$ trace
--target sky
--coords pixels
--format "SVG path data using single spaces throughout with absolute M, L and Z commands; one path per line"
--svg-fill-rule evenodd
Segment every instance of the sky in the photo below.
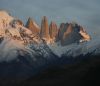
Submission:
M 21 19 L 25 24 L 27 20 L 30 16 L 32 18 L 40 25 L 42 17 L 44 16 L 48 16 L 47 17 L 49 21 L 50 24 L 51 21 L 55 21 L 58 25 L 63 22 L 72 22 L 72 21 L 76 22 L 84 27 L 88 33 L 92 36 L 92 38 L 100 37 L 100 0 L 0 0 L 0 9 L 8 11 L 13 16 L 20 19 Z

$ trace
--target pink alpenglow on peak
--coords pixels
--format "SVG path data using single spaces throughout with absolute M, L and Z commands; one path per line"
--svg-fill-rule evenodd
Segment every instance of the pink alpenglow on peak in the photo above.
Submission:
M 39 27 L 39 25 L 33 20 L 31 19 L 33 18 L 29 18 L 26 24 L 26 26 L 24 26 L 23 22 L 19 19 L 17 19 L 11 16 L 5 11 L 0 11 L 0 38 L 6 38 L 4 37 L 9 38 L 10 38 L 18 41 L 25 44 L 35 43 L 38 44 L 42 42 L 43 44 L 43 42 L 47 44 L 53 44 L 57 42 L 58 42 L 63 46 L 68 45 L 73 43 L 77 43 L 84 42 L 92 40 L 91 39 L 90 35 L 86 32 L 84 28 L 76 23 L 61 23 L 59 28 L 56 23 L 52 21 L 49 26 L 48 20 L 46 16 L 43 17 L 41 23 L 41 27 Z

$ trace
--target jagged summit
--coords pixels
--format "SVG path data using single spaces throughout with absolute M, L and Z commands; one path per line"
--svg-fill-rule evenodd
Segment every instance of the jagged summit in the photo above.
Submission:
M 14 18 L 10 16 L 7 12 L 2 10 L 1 12 L 0 10 L 0 37 L 5 36 L 5 28 L 9 26 L 9 21 L 10 23 L 13 19 Z
M 41 26 L 39 34 L 35 35 L 36 32 L 37 34 L 37 26 L 32 19 L 29 19 L 28 22 L 27 27 L 25 27 L 22 21 L 11 16 L 7 13 L 5 12 L 1 12 L 0 10 L 0 65 L 1 63 L 0 70 L 0 77 L 4 79 L 2 80 L 7 80 L 4 78 L 8 77 L 8 80 L 10 76 L 11 81 L 14 77 L 16 79 L 15 81 L 20 78 L 20 80 L 25 80 L 25 79 L 30 77 L 37 73 L 39 73 L 41 72 L 41 68 L 43 68 L 43 69 L 53 65 L 57 65 L 65 63 L 68 64 L 71 62 L 72 64 L 75 60 L 76 62 L 80 60 L 82 60 L 86 55 L 86 58 L 91 55 L 100 54 L 100 44 L 99 37 L 96 39 L 86 43 L 83 43 L 79 44 L 80 42 L 89 41 L 90 39 L 90 37 L 83 27 L 77 24 L 69 23 L 63 23 L 58 27 L 55 22 L 51 22 L 50 26 L 48 23 L 48 20 L 46 16 L 42 18 Z M 75 57 L 79 57 L 78 59 L 74 59 L 72 58 L 77 58 Z M 81 56 L 82 58 L 82 59 L 80 58 Z
M 39 34 L 40 30 L 40 28 L 33 19 L 29 17 L 28 22 L 27 20 L 26 27 L 30 30 L 31 30 L 33 34 Z
M 72 43 L 88 41 L 91 39 L 90 37 L 83 27 L 75 23 L 61 23 L 60 27 L 58 27 L 56 23 L 52 21 L 49 26 L 48 21 L 48 20 L 46 16 L 43 17 L 41 23 L 41 29 L 38 25 L 32 18 L 29 18 L 26 24 L 26 26 L 24 26 L 23 22 L 19 19 L 17 19 L 11 16 L 5 11 L 0 11 L 0 38 L 6 38 L 4 37 L 9 38 L 16 40 L 19 40 L 19 42 L 27 44 L 30 43 L 34 43 L 34 42 L 38 44 L 39 43 L 44 42 L 48 44 L 51 44 L 56 42 L 60 42 L 62 46 L 68 45 Z
M 13 17 L 8 14 L 7 12 L 2 10 L 1 12 L 0 10 L 0 22 L 2 19 L 2 23 L 3 22 L 9 23 L 12 19 L 13 21 Z
M 49 44 L 50 40 L 49 27 L 48 20 L 46 16 L 45 16 L 42 18 L 41 27 L 40 35 L 41 39 L 42 39 L 48 42 Z
M 75 24 L 71 23 L 62 23 L 60 26 L 58 34 L 58 40 L 60 40 L 62 45 L 66 45 L 77 42 L 89 41 L 90 39 L 90 37 L 83 28 L 83 27 L 79 25 L 74 23 Z
M 55 22 L 52 21 L 49 27 L 49 31 L 50 37 L 52 40 L 56 41 L 58 33 L 58 28 Z

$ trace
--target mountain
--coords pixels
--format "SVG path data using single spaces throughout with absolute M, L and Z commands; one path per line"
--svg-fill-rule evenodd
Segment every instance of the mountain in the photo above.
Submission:
M 64 64 L 71 64 L 76 63 L 88 58 L 96 55 L 100 55 L 100 40 L 99 42 L 100 37 L 91 40 L 91 39 L 90 35 L 86 32 L 84 28 L 76 23 L 61 23 L 60 27 L 59 28 L 55 22 L 51 22 L 49 26 L 48 20 L 46 16 L 43 17 L 41 24 L 41 28 L 39 28 L 35 22 L 30 18 L 29 18 L 27 23 L 25 27 L 24 24 L 20 19 L 15 18 L 10 15 L 5 11 L 0 11 L 0 80 L 3 81 L 2 83 L 5 84 L 5 81 L 5 80 L 9 81 L 6 83 L 10 83 L 9 82 L 10 79 L 13 84 L 16 80 L 20 81 L 21 80 L 25 80 L 30 77 L 35 75 L 50 67 L 55 66 L 53 65 L 58 66 Z M 71 71 L 72 78 L 74 75 L 74 73 L 72 72 Z M 76 66 L 75 73 L 76 71 L 77 67 Z M 70 70 L 69 68 L 69 74 L 70 72 L 71 68 Z M 70 74 L 68 78 L 69 80 L 70 76 Z M 81 71 L 82 73 L 84 72 L 82 71 Z M 52 73 L 49 74 L 52 75 Z M 58 77 L 57 75 L 56 79 Z M 79 67 L 82 68 L 84 67 Z M 76 75 L 75 78 L 76 80 Z
M 58 39 L 59 41 L 63 39 L 63 36 L 68 26 L 68 23 L 64 24 L 66 23 L 62 23 L 61 22 L 60 27 L 58 31 Z
M 39 33 L 39 29 L 37 29 L 38 30 L 38 31 L 37 31 L 38 35 L 34 35 L 37 33 L 35 31 L 35 34 L 33 34 L 33 33 L 30 29 L 26 28 L 21 20 L 14 18 L 7 13 L 8 12 L 2 11 L 0 13 L 1 18 L 0 19 L 0 28 L 1 26 L 0 31 L 0 37 L 3 38 L 1 37 L 16 40 L 19 42 L 23 45 L 24 44 L 32 43 L 33 42 L 38 43 L 39 41 Z M 29 20 L 32 24 L 32 26 L 33 28 L 30 28 L 34 30 L 34 28 L 35 28 L 36 30 L 35 26 L 36 28 L 36 25 L 33 21 L 33 23 Z
M 79 25 L 75 23 L 76 24 L 70 23 L 65 23 L 67 24 L 62 23 L 60 26 L 60 28 L 58 34 L 58 39 L 61 40 L 61 44 L 63 45 L 67 45 L 73 43 L 78 43 L 84 41 L 89 41 L 90 39 L 90 37 L 83 28 Z
M 81 34 L 82 38 L 80 41 L 80 42 L 89 41 L 91 40 L 91 37 L 90 36 L 81 25 L 80 28 L 80 32 L 79 33 Z
M 0 37 L 6 36 L 5 35 L 5 28 L 8 27 L 9 23 L 9 22 L 13 20 L 13 17 L 9 16 L 9 14 L 5 11 L 0 11 Z
M 35 34 L 39 35 L 40 29 L 40 27 L 35 23 L 36 22 L 31 19 L 33 18 L 29 18 L 26 24 L 26 28 L 27 28 L 32 31 L 33 34 Z
M 16 54 L 15 57 L 17 54 L 20 55 L 25 54 L 25 52 L 30 53 L 28 52 L 32 53 L 36 51 L 33 50 L 37 50 L 38 53 L 40 51 L 36 49 L 38 48 L 41 49 L 42 44 L 47 45 L 46 49 L 48 46 L 52 53 L 58 57 L 62 57 L 61 56 L 66 54 L 67 52 L 67 56 L 71 55 L 72 53 L 72 56 L 76 56 L 81 54 L 85 52 L 82 51 L 84 50 L 86 51 L 85 53 L 89 53 L 87 52 L 88 50 L 90 51 L 88 48 L 87 50 L 87 45 L 91 47 L 92 46 L 92 42 L 86 42 L 87 41 L 89 41 L 91 38 L 87 32 L 85 31 L 83 27 L 75 23 L 61 23 L 60 27 L 57 27 L 57 24 L 55 22 L 51 22 L 50 26 L 48 23 L 48 20 L 46 16 L 43 17 L 41 24 L 41 30 L 37 24 L 30 18 L 29 18 L 27 23 L 26 24 L 26 28 L 23 23 L 20 19 L 17 19 L 13 17 L 6 12 L 4 11 L 0 11 L 0 17 L 1 15 L 0 22 L 0 44 L 1 48 L 5 48 L 1 50 L 2 57 L 6 57 L 5 55 L 9 54 L 10 47 L 8 46 L 12 45 L 11 50 L 14 49 Z M 50 55 L 48 51 L 47 53 L 44 48 L 41 52 L 46 53 Z M 26 51 L 24 52 L 17 52 L 17 50 Z M 21 47 L 16 46 L 18 45 L 23 46 L 23 48 Z M 33 57 L 36 53 L 33 56 L 33 54 L 29 56 Z M 85 46 L 85 50 L 83 47 L 84 44 Z M 4 53 L 5 49 L 7 54 Z M 76 51 L 80 52 L 78 53 L 74 52 Z M 94 46 L 93 47 L 93 49 L 96 49 Z M 99 46 L 99 44 L 95 45 L 98 46 Z M 15 43 L 15 44 L 12 43 L 16 42 Z M 85 42 L 87 43 L 87 44 L 86 45 Z M 81 44 L 82 46 L 80 46 Z M 77 49 L 76 47 L 77 45 Z M 82 44 L 83 42 L 83 45 Z M 33 48 L 34 47 L 36 48 Z M 12 56 L 13 58 L 13 55 Z M 44 55 L 43 56 L 44 58 Z
M 29 18 L 26 24 L 26 26 L 24 26 L 23 22 L 19 19 L 17 19 L 11 16 L 6 12 L 4 11 L 0 11 L 0 17 L 1 15 L 0 22 L 1 22 L 0 25 L 1 29 L 0 27 L 0 37 L 8 37 L 19 40 L 19 42 L 21 42 L 25 44 L 29 43 L 33 43 L 33 42 L 38 44 L 39 43 L 43 42 L 47 44 L 52 44 L 58 42 L 63 46 L 64 46 L 74 43 L 78 43 L 86 41 L 89 41 L 91 38 L 88 34 L 83 27 L 75 23 L 61 23 L 60 27 L 58 28 L 56 23 L 55 22 L 51 22 L 50 26 L 48 23 L 48 20 L 46 16 L 44 16 L 41 22 L 41 30 L 40 27 L 30 18 Z
M 39 45 L 43 44 L 42 43 L 46 44 L 51 48 L 53 49 L 54 46 L 55 49 L 53 50 L 58 49 L 60 50 L 58 44 L 60 44 L 62 48 L 64 45 L 66 48 L 66 45 L 70 45 L 74 43 L 78 43 L 88 41 L 91 39 L 90 35 L 86 32 L 84 28 L 76 23 L 61 23 L 60 27 L 58 28 L 56 23 L 55 22 L 51 22 L 50 26 L 48 23 L 48 20 L 46 16 L 43 17 L 41 24 L 41 30 L 39 27 L 31 18 L 29 18 L 27 23 L 26 24 L 26 28 L 23 23 L 20 19 L 17 19 L 13 17 L 6 12 L 4 11 L 0 11 L 0 17 L 1 15 L 0 22 L 0 40 L 7 40 L 9 39 L 19 43 L 23 46 L 25 47 L 31 45 L 33 46 L 34 44 Z M 61 53 L 63 52 L 59 52 L 59 54 Z M 53 46 L 53 47 L 51 46 L 52 44 Z M 55 47 L 56 45 L 56 49 Z M 53 52 L 55 52 L 54 50 Z
M 46 16 L 44 16 L 42 20 L 41 25 L 40 35 L 41 39 L 45 40 L 47 43 L 50 43 L 50 37 L 49 30 L 49 26 L 48 21 Z
M 51 40 L 55 42 L 57 39 L 58 32 L 58 28 L 55 22 L 51 22 L 50 27 L 49 25 L 49 30 L 50 38 L 53 39 Z

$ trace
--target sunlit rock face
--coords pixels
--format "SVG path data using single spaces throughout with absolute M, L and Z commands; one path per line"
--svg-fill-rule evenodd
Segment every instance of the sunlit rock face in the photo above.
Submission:
M 13 19 L 10 23 L 11 26 L 12 24 L 12 28 L 15 24 L 22 26 L 24 26 L 24 23 L 19 19 Z
M 5 24 L 5 25 L 9 24 L 9 22 L 13 20 L 13 17 L 9 16 L 11 15 L 9 14 L 5 11 L 0 11 L 0 21 L 3 21 L 1 22 Z
M 6 37 L 16 40 L 20 40 L 18 41 L 26 44 L 36 42 L 34 43 L 38 43 L 36 44 L 43 42 L 47 44 L 52 44 L 58 42 L 62 45 L 64 45 L 62 46 L 68 45 L 72 43 L 88 41 L 92 38 L 88 35 L 88 34 L 83 27 L 75 23 L 61 23 L 60 28 L 59 26 L 59 30 L 55 22 L 51 22 L 49 26 L 48 21 L 48 20 L 46 16 L 44 16 L 41 22 L 41 29 L 30 17 L 27 22 L 26 27 L 24 26 L 23 22 L 19 19 L 17 19 L 11 16 L 5 11 L 0 11 L 0 38 L 2 38 Z
M 50 26 L 46 17 L 45 15 L 43 18 L 41 24 L 41 29 L 38 26 L 30 17 L 25 27 L 22 21 L 13 17 L 12 17 L 6 12 L 2 11 L 2 13 L 0 10 L 0 61 L 3 62 L 12 62 L 10 66 L 7 65 L 8 68 L 4 67 L 0 70 L 4 69 L 2 73 L 4 72 L 5 74 L 8 73 L 8 75 L 12 74 L 14 74 L 10 72 L 13 70 L 15 74 L 15 76 L 21 74 L 21 76 L 24 75 L 24 74 L 29 76 L 30 74 L 29 70 L 32 70 L 32 75 L 35 69 L 39 70 L 37 68 L 37 67 L 41 69 L 44 65 L 49 66 L 49 64 L 56 63 L 54 64 L 59 64 L 60 61 L 64 61 L 64 58 L 70 57 L 68 56 L 75 57 L 81 55 L 85 55 L 89 53 L 89 52 L 93 52 L 95 50 L 96 53 L 100 53 L 100 49 L 98 48 L 100 45 L 100 43 L 96 43 L 96 41 L 86 43 L 78 44 L 77 45 L 76 42 L 80 43 L 79 42 L 89 41 L 91 39 L 90 37 L 84 29 L 83 27 L 75 23 L 62 23 L 59 28 L 59 30 L 55 22 L 51 22 Z M 16 66 L 14 63 L 15 66 L 12 65 L 13 61 L 16 62 Z M 19 73 L 15 70 L 17 70 L 21 71 Z M 6 72 L 6 70 L 9 70 L 9 72 Z M 33 34 L 37 34 L 37 36 L 35 35 Z M 74 43 L 76 43 L 75 44 L 71 44 Z M 38 30 L 40 29 L 40 31 Z M 56 40 L 57 38 L 57 42 Z M 17 69 L 16 68 L 17 66 Z
M 80 42 L 89 41 L 91 40 L 91 37 L 90 36 L 81 25 L 80 27 L 80 32 L 79 32 L 83 38 L 80 40 Z
M 40 29 L 40 28 L 36 23 L 36 22 L 31 19 L 33 18 L 29 18 L 26 24 L 26 27 L 30 30 L 31 30 L 33 34 L 35 34 L 39 35 Z
M 6 36 L 5 35 L 5 27 L 6 29 L 9 25 L 9 21 L 10 23 L 13 19 L 13 17 L 12 17 L 5 11 L 0 11 L 0 37 Z
M 47 42 L 48 43 L 50 43 L 50 39 L 49 28 L 48 21 L 46 16 L 44 16 L 42 20 L 41 25 L 40 38 Z
M 18 25 L 22 25 L 23 24 L 21 20 L 17 20 L 12 17 L 5 11 L 0 11 L 0 36 L 3 37 L 7 37 L 9 35 L 15 36 L 16 35 L 20 36 L 19 31 L 18 30 L 13 28 L 13 26 L 16 22 Z M 8 35 L 8 33 L 9 33 L 9 34 Z
M 29 29 L 25 28 L 23 22 L 21 20 L 11 17 L 8 13 L 4 11 L 0 11 L 0 38 L 2 38 L 6 39 L 4 38 L 16 40 L 21 43 L 23 44 L 23 43 L 27 41 L 28 44 L 30 42 L 30 40 L 32 33 Z
M 49 27 L 49 31 L 51 40 L 54 42 L 56 41 L 58 33 L 58 28 L 55 22 L 51 22 L 50 26 Z

